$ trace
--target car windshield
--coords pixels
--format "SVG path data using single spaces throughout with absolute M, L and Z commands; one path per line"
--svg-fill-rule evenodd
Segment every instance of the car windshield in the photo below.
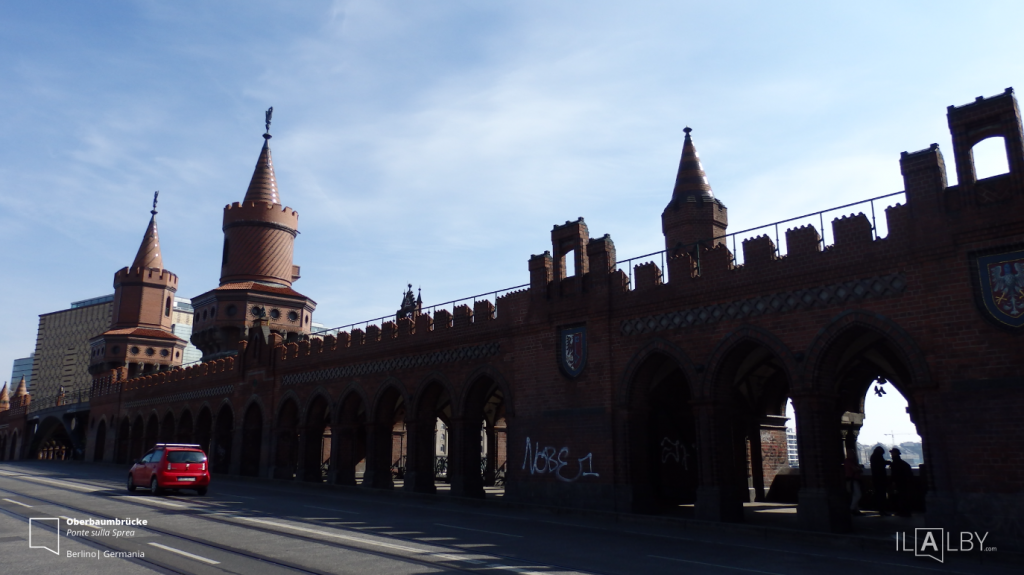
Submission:
M 207 458 L 204 453 L 197 451 L 170 451 L 167 456 L 167 461 L 170 463 L 200 463 L 205 462 Z

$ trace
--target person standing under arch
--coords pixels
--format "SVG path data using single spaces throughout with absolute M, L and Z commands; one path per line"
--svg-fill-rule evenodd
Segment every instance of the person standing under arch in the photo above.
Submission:
M 884 448 L 876 445 L 870 457 L 870 464 L 875 505 L 878 511 L 880 516 L 889 515 L 887 498 L 888 486 L 888 477 L 886 471 L 886 467 L 891 463 L 884 456 Z

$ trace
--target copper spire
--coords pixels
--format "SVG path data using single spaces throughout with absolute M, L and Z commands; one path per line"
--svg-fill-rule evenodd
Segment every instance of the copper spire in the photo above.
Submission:
M 713 200 L 714 196 L 703 169 L 697 152 L 690 136 L 691 128 L 687 127 L 683 129 L 685 136 L 683 148 L 673 194 L 673 202 L 684 201 L 708 201 Z
M 140 268 L 145 269 L 153 268 L 158 269 L 163 269 L 163 264 L 160 250 L 157 226 L 155 218 L 157 213 L 156 206 L 159 192 L 154 192 L 153 208 L 151 211 L 151 219 L 142 242 L 132 265 L 132 269 Z
M 257 202 L 264 202 L 274 204 L 280 204 L 275 174 L 273 168 L 271 152 L 269 146 L 269 140 L 272 136 L 268 133 L 273 109 L 272 107 L 266 111 L 266 132 L 263 136 L 265 141 L 244 199 L 244 203 Z

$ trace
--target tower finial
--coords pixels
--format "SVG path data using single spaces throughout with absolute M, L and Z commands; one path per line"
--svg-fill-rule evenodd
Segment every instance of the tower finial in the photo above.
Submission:
M 154 192 L 153 207 L 151 211 L 151 215 L 156 215 L 158 213 L 157 210 L 157 204 L 159 192 L 158 190 Z
M 271 124 L 273 111 L 272 105 L 265 113 L 265 124 L 266 130 L 264 136 L 265 139 L 269 139 L 272 137 L 269 133 L 269 129 Z
M 692 130 L 690 127 L 686 126 L 683 130 L 686 135 L 689 136 L 689 135 Z

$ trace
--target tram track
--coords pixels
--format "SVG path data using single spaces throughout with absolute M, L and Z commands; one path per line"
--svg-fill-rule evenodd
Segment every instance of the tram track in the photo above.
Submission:
M 246 517 L 239 512 L 218 507 L 214 508 L 207 502 L 188 500 L 195 506 L 178 509 L 145 507 L 146 511 L 172 515 L 186 515 L 195 519 L 261 533 L 367 555 L 449 571 L 478 574 L 497 571 L 531 575 L 540 575 L 540 571 L 550 572 L 552 568 L 574 573 L 585 573 L 570 567 L 548 564 L 535 564 L 530 568 L 514 566 L 533 563 L 520 558 L 494 553 L 486 553 L 487 560 L 459 556 L 467 553 L 465 549 L 390 535 L 370 534 L 397 541 L 393 543 L 372 540 L 361 530 L 344 528 L 303 519 L 302 526 L 267 520 L 273 517 L 262 514 Z M 325 575 L 329 572 L 221 543 L 195 537 L 174 530 L 146 525 L 146 531 L 170 537 L 296 572 Z M 114 519 L 111 514 L 4 487 L 0 489 L 20 497 L 84 514 L 97 519 Z M 113 496 L 103 492 L 116 491 L 111 487 L 101 487 L 94 483 L 81 483 L 97 490 L 80 495 L 100 498 Z M 15 480 L 35 487 L 56 488 L 14 475 L 5 475 L 0 478 Z M 123 503 L 135 506 L 144 504 L 130 502 L 134 497 L 118 498 Z M 158 562 L 159 566 L 177 573 L 182 571 Z M 369 549 L 366 545 L 382 547 L 393 552 Z M 96 544 L 96 539 L 85 537 L 78 540 Z M 345 543 L 335 539 L 352 540 L 360 544 Z M 359 537 L 346 535 L 345 531 L 357 533 Z M 217 516 L 229 512 L 234 513 L 229 517 Z M 589 569 L 588 574 L 603 575 Z M 333 533 L 324 529 L 343 532 Z

